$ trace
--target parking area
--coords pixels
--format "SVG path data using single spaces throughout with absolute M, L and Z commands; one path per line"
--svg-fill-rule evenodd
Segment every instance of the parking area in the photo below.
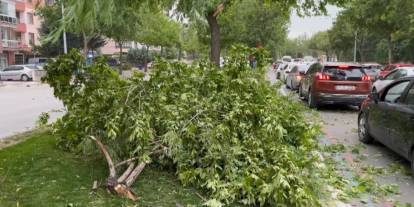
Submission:
M 53 96 L 53 90 L 47 85 L 36 82 L 6 81 L 2 81 L 0 84 L 0 139 L 35 128 L 35 124 L 39 116 L 43 112 L 48 112 L 53 122 L 57 117 L 61 116 L 63 107 L 62 103 Z
M 357 107 L 341 105 L 329 105 L 319 108 L 317 111 L 322 127 L 323 136 L 321 138 L 323 143 L 326 143 L 345 146 L 344 152 L 340 152 L 339 160 L 347 169 L 343 169 L 348 175 L 353 174 L 362 175 L 368 169 L 370 174 L 375 180 L 379 184 L 395 185 L 398 193 L 389 197 L 378 200 L 370 196 L 354 200 L 351 203 L 352 206 L 370 206 L 387 207 L 398 206 L 401 204 L 414 204 L 414 180 L 411 175 L 410 170 L 410 163 L 400 156 L 383 145 L 377 142 L 368 145 L 360 143 L 358 139 L 358 130 L 357 121 L 359 111 Z M 297 100 L 305 105 L 306 103 L 300 99 L 296 91 L 292 91 L 283 85 L 280 91 L 283 95 L 290 95 L 296 97 Z M 270 70 L 267 75 L 269 80 L 274 83 L 278 81 L 273 70 Z

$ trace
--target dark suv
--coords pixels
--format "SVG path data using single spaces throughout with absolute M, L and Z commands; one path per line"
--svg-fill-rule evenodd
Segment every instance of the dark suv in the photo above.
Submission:
M 299 91 L 299 95 L 308 101 L 308 105 L 312 108 L 317 108 L 324 104 L 343 104 L 359 106 L 370 93 L 371 85 L 371 78 L 365 73 L 364 69 L 361 65 L 352 63 L 316 63 L 311 65 L 300 84 Z
M 395 81 L 387 86 L 379 92 L 375 92 L 371 95 L 363 102 L 358 119 L 358 133 L 360 141 L 364 143 L 371 143 L 374 139 L 382 143 L 405 158 L 411 161 L 413 174 L 414 176 L 414 77 L 407 77 Z

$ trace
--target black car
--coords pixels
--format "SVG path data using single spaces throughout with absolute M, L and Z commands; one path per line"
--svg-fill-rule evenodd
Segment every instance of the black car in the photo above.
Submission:
M 374 92 L 363 102 L 358 119 L 358 133 L 360 141 L 364 143 L 370 143 L 375 139 L 410 161 L 411 163 L 413 174 L 414 172 L 414 77 L 406 77 L 408 78 L 398 79 L 379 92 Z

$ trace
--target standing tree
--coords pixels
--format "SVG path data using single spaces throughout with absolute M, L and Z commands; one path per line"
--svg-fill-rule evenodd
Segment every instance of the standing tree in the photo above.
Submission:
M 35 46 L 37 51 L 44 56 L 50 57 L 54 57 L 58 55 L 63 54 L 63 45 L 62 41 L 63 35 L 59 34 L 58 41 L 47 41 L 50 34 L 59 27 L 60 21 L 62 19 L 61 6 L 56 4 L 52 6 L 42 7 L 38 7 L 36 10 L 36 14 L 43 19 L 39 31 L 41 42 L 41 46 Z M 79 49 L 83 47 L 82 42 L 82 37 L 79 35 L 72 32 L 67 32 L 67 41 L 69 49 L 74 48 Z M 88 47 L 94 50 L 103 46 L 105 43 L 104 39 L 100 36 L 97 35 L 88 41 Z
M 147 2 L 150 8 L 158 10 L 161 8 L 176 6 L 177 10 L 192 19 L 204 19 L 208 22 L 210 33 L 210 60 L 218 66 L 220 62 L 220 52 L 221 46 L 220 37 L 220 25 L 218 21 L 219 16 L 229 5 L 241 3 L 237 0 L 159 0 L 155 1 L 133 0 L 128 1 L 108 0 L 93 0 L 87 1 L 69 0 L 67 3 L 68 8 L 67 17 L 57 33 L 62 32 L 65 25 L 71 25 L 85 35 L 90 32 L 98 32 L 101 26 L 108 27 L 112 25 L 114 17 L 120 14 L 115 13 L 120 9 L 131 7 L 135 9 L 140 7 L 143 3 Z M 286 10 L 294 9 L 299 13 L 307 15 L 325 13 L 327 4 L 336 4 L 346 2 L 345 0 L 305 0 L 301 1 L 291 0 L 258 0 L 262 5 L 275 4 Z

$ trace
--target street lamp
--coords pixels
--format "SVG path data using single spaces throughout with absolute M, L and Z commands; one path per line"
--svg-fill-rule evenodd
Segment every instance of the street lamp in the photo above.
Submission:
M 67 54 L 67 46 L 66 31 L 64 27 L 63 34 L 63 38 L 64 50 L 64 54 Z M 64 7 L 63 0 L 61 2 L 62 21 L 64 25 Z

